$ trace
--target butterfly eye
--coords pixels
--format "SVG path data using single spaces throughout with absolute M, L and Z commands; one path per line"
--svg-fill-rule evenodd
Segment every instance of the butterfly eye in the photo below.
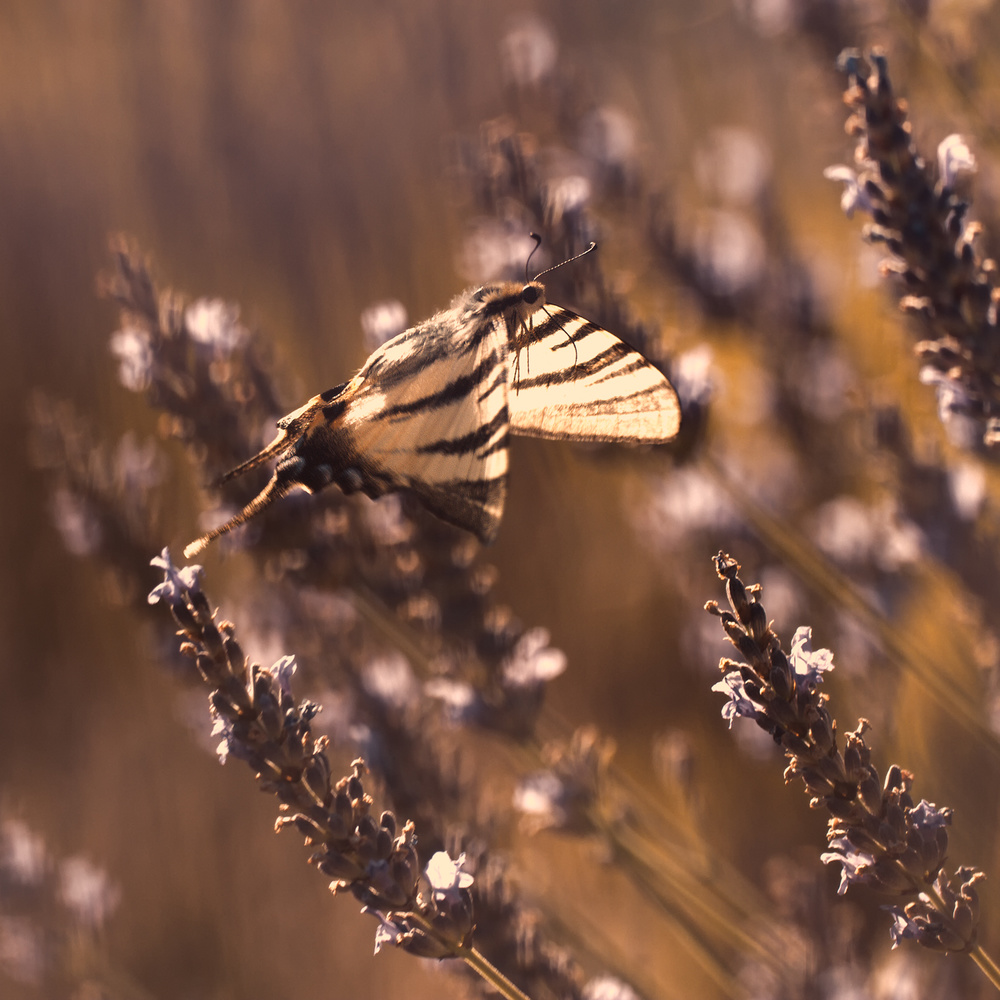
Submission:
M 538 288 L 531 284 L 526 284 L 523 288 L 521 293 L 522 301 L 530 306 L 538 300 L 539 294 Z

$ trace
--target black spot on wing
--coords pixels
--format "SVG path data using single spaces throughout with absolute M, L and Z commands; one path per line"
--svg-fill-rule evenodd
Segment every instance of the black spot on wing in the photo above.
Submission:
M 662 392 L 662 386 L 652 386 L 636 392 L 625 392 L 621 394 L 603 396 L 599 401 L 595 401 L 589 404 L 589 409 L 595 411 L 600 408 L 612 407 L 616 404 L 633 403 L 640 401 L 648 397 L 660 397 Z M 659 409 L 659 405 L 652 408 Z
M 548 310 L 543 307 L 543 311 L 546 315 L 545 319 L 532 324 L 530 331 L 536 340 L 541 339 L 554 332 L 561 329 L 568 322 L 575 318 L 575 314 L 561 308 Z
M 592 333 L 604 330 L 600 326 L 562 307 L 548 305 L 533 313 L 531 322 L 522 326 L 514 344 L 519 350 L 542 341 L 551 336 L 557 336 L 551 348 L 555 350 L 564 344 L 577 344 Z M 545 314 L 545 319 L 537 320 L 538 314 Z M 562 338 L 557 337 L 562 333 Z
M 579 343 L 592 333 L 602 330 L 598 325 L 590 321 L 584 321 L 581 326 L 570 335 L 567 336 L 568 343 Z
M 505 431 L 493 444 L 483 451 L 477 452 L 477 458 L 484 459 L 491 455 L 502 451 L 508 447 L 509 443 L 509 434 Z
M 480 402 L 488 398 L 493 392 L 507 381 L 507 373 L 506 366 L 500 365 L 496 376 L 492 382 L 478 394 L 477 399 Z

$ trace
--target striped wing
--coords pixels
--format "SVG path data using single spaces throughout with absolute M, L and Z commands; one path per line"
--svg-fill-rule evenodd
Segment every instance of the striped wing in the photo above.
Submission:
M 456 331 L 454 324 L 436 317 L 390 341 L 374 354 L 345 391 L 344 428 L 365 478 L 379 486 L 375 493 L 409 487 L 432 513 L 477 535 L 485 543 L 493 540 L 498 530 L 505 500 L 508 463 L 508 342 L 505 328 L 496 321 Z
M 524 436 L 585 441 L 606 441 L 654 444 L 672 440 L 680 426 L 680 409 L 676 392 L 661 372 L 638 353 L 608 331 L 566 309 L 549 304 L 533 313 L 517 341 L 510 369 L 509 407 L 511 432 Z

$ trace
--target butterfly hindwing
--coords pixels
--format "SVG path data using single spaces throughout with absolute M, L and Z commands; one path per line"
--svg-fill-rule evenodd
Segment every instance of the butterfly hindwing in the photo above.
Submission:
M 680 423 L 680 409 L 676 392 L 664 376 L 650 362 L 611 333 L 565 308 L 547 304 L 532 313 L 511 349 L 509 404 L 511 432 L 526 436 L 583 441 L 612 441 L 638 443 L 663 443 L 675 437 Z

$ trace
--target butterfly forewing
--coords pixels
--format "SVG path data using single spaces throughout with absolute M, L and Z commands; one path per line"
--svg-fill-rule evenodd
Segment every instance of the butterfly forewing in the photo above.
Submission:
M 657 368 L 613 334 L 569 310 L 549 304 L 532 313 L 512 348 L 509 405 L 511 431 L 519 435 L 569 440 L 662 443 L 673 439 L 680 426 L 680 408 L 675 390 Z
M 496 323 L 483 324 L 458 338 L 451 327 L 462 317 L 444 323 L 445 314 L 425 323 L 419 351 L 413 348 L 409 331 L 376 352 L 357 377 L 359 385 L 344 411 L 344 426 L 355 452 L 363 461 L 366 474 L 384 483 L 384 492 L 408 486 L 433 513 L 472 532 L 485 541 L 492 540 L 498 529 L 506 493 L 508 418 L 507 337 Z

